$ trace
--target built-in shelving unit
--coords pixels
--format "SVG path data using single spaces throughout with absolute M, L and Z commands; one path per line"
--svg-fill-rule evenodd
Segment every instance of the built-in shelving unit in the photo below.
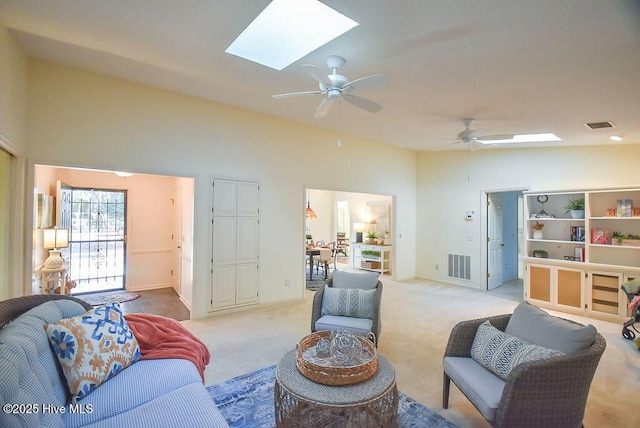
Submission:
M 525 192 L 525 222 L 526 226 L 525 253 L 525 299 L 540 306 L 607 319 L 627 318 L 626 296 L 619 288 L 624 282 L 640 275 L 640 239 L 633 239 L 640 236 L 640 188 L 583 190 L 560 192 Z M 573 218 L 565 208 L 570 199 L 583 199 L 585 203 L 584 218 Z

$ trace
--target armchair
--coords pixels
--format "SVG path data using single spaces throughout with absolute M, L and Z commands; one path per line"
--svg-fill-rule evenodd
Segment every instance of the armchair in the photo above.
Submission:
M 493 427 L 581 427 L 590 386 L 598 364 L 606 346 L 604 338 L 591 326 L 584 326 L 565 319 L 554 317 L 524 301 L 510 314 L 460 322 L 452 329 L 443 360 L 443 408 L 448 408 L 450 383 L 451 379 Z M 528 331 L 522 339 L 529 343 L 563 351 L 563 355 L 543 358 L 518 364 L 513 367 L 504 380 L 472 359 L 472 348 L 478 327 L 487 320 L 498 330 L 514 335 L 521 332 Z
M 374 334 L 377 342 L 380 336 L 381 325 L 380 314 L 380 306 L 383 287 L 381 282 L 377 278 L 378 274 L 368 273 L 353 273 L 338 271 L 334 271 L 333 276 L 324 283 L 329 291 L 325 294 L 325 286 L 316 291 L 313 300 L 311 327 L 312 332 L 341 328 L 351 332 L 365 336 L 370 332 Z M 360 316 L 349 316 L 340 310 L 336 311 L 329 301 L 331 297 L 326 294 L 336 294 L 339 290 L 345 291 L 359 289 L 360 297 L 359 301 L 362 307 Z

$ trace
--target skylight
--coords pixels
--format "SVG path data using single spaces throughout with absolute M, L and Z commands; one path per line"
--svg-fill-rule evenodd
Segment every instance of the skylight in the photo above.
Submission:
M 538 134 L 526 134 L 514 135 L 514 137 L 510 139 L 494 140 L 485 140 L 487 141 L 478 140 L 478 142 L 485 144 L 502 144 L 523 143 L 546 142 L 563 141 L 553 133 L 540 133 Z
M 323 45 L 343 34 L 359 24 L 316 0 L 273 0 L 237 38 L 224 52 L 261 64 L 279 71 Z

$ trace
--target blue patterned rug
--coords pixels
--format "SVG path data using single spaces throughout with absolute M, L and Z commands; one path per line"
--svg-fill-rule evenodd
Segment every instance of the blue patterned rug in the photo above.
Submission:
M 231 427 L 256 428 L 275 428 L 274 399 L 275 365 L 230 379 L 224 382 L 207 387 L 208 392 Z M 439 428 L 457 428 L 454 424 L 399 391 L 398 418 L 398 428 L 420 427 Z

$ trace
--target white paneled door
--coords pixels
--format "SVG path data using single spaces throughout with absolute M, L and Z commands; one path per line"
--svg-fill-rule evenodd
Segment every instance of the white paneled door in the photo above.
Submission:
M 504 246 L 502 233 L 503 225 L 502 201 L 499 195 L 490 194 L 488 197 L 488 288 L 490 290 L 498 287 L 503 284 L 502 273 L 502 251 Z
M 256 182 L 222 179 L 214 179 L 212 183 L 213 194 L 212 221 L 212 259 L 211 310 L 217 310 L 240 305 L 253 304 L 258 302 L 259 238 L 259 186 Z

